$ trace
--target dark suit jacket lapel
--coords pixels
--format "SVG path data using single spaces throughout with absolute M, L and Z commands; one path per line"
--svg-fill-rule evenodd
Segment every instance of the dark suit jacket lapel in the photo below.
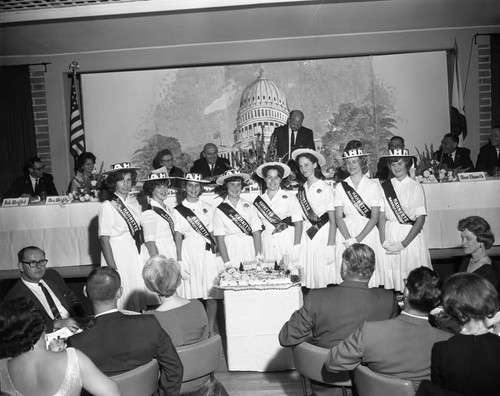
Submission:
M 66 298 L 60 289 L 56 282 L 49 277 L 44 277 L 43 279 L 47 284 L 59 300 L 63 307 L 67 310 L 70 315 L 74 315 L 72 307 L 69 304 Z
M 31 182 L 30 176 L 29 175 L 25 175 L 25 192 L 31 195 L 36 195 L 34 189 L 33 191 L 33 186 Z

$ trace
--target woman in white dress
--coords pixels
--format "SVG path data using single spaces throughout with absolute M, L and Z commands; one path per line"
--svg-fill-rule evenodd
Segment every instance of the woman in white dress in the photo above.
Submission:
M 168 187 L 171 179 L 167 173 L 154 171 L 148 175 L 146 180 L 143 180 L 143 191 L 148 198 L 148 206 L 145 211 L 141 213 L 141 223 L 143 230 L 145 245 L 147 249 L 145 249 L 145 261 L 151 257 L 158 255 L 163 255 L 169 258 L 176 258 L 177 254 L 174 238 L 174 233 L 175 229 L 174 222 L 174 211 L 166 203 Z
M 384 210 L 381 214 L 379 226 L 381 240 L 386 251 L 386 269 L 385 288 L 400 291 L 404 290 L 404 282 L 410 271 L 421 266 L 432 268 L 428 244 L 422 230 L 427 215 L 423 188 L 419 183 L 408 176 L 413 160 L 407 149 L 388 150 L 390 154 L 386 156 L 389 168 L 394 177 L 383 183 L 382 187 L 384 195 Z
M 383 200 L 380 185 L 377 181 L 369 179 L 365 174 L 368 170 L 367 161 L 367 154 L 363 152 L 361 142 L 354 140 L 348 142 L 342 156 L 347 170 L 350 176 L 336 186 L 335 193 L 335 217 L 338 229 L 336 241 L 336 256 L 337 262 L 341 262 L 342 254 L 346 248 L 355 243 L 362 243 L 371 247 L 375 253 L 376 257 L 375 270 L 369 282 L 369 287 L 377 287 L 384 284 L 383 265 L 382 261 L 385 257 L 385 253 L 382 248 L 378 231 L 376 227 L 379 220 L 380 211 L 383 206 Z
M 261 236 L 262 224 L 258 216 L 256 208 L 251 203 L 241 197 L 243 183 L 251 177 L 247 174 L 243 173 L 233 169 L 227 171 L 216 180 L 217 184 L 225 186 L 227 190 L 227 196 L 222 203 L 217 206 L 214 213 L 214 233 L 217 243 L 218 248 L 226 269 L 231 268 L 238 268 L 241 263 L 247 261 L 253 261 L 261 257 Z
M 99 228 L 99 236 L 102 250 L 101 265 L 107 265 L 117 270 L 120 274 L 122 281 L 122 296 L 118 301 L 118 308 L 127 310 L 140 311 L 146 308 L 146 298 L 147 291 L 142 276 L 143 263 L 140 253 L 142 247 L 142 238 L 140 226 L 140 217 L 141 209 L 139 204 L 135 198 L 129 194 L 137 178 L 136 168 L 131 167 L 129 162 L 124 162 L 111 165 L 111 170 L 107 172 L 106 185 L 109 197 L 102 205 L 98 216 Z
M 303 267 L 301 273 L 301 280 L 304 287 L 311 288 L 323 288 L 330 284 L 336 283 L 335 274 L 335 250 L 334 246 L 336 229 L 333 204 L 334 198 L 334 190 L 322 178 L 321 168 L 326 162 L 324 157 L 319 153 L 310 149 L 297 149 L 292 154 L 292 158 L 298 163 L 301 174 L 305 177 L 306 181 L 299 189 L 297 197 L 302 210 L 302 214 L 305 224 L 305 233 L 301 247 L 299 264 Z
M 200 173 L 187 173 L 184 179 L 184 189 L 187 197 L 174 209 L 175 239 L 177 255 L 177 260 L 189 275 L 189 279 L 183 280 L 178 290 L 180 296 L 187 299 L 205 299 L 210 334 L 214 334 L 217 309 L 217 299 L 222 299 L 222 292 L 213 285 L 218 279 L 219 272 L 223 267 L 221 260 L 216 255 L 216 245 L 213 235 L 213 207 L 199 199 L 202 189 L 202 184 L 207 183 Z
M 265 181 L 266 187 L 266 191 L 254 200 L 254 204 L 257 209 L 260 218 L 264 226 L 262 233 L 262 253 L 266 261 L 282 263 L 288 266 L 291 262 L 291 267 L 298 265 L 300 254 L 300 246 L 303 230 L 302 212 L 298 201 L 294 193 L 288 192 L 281 189 L 281 184 L 283 180 L 290 175 L 290 169 L 288 165 L 278 162 L 269 162 L 261 165 L 256 169 L 256 174 Z

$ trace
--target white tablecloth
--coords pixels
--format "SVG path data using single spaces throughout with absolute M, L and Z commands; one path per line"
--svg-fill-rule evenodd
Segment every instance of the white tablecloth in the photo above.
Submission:
M 9 207 L 0 209 L 0 269 L 17 269 L 17 252 L 24 247 L 32 245 L 42 248 L 46 253 L 46 257 L 49 261 L 48 266 L 55 267 L 96 264 L 100 262 L 100 246 L 98 238 L 98 221 L 97 216 L 102 203 L 96 202 L 87 202 L 83 203 L 72 203 L 64 206 L 36 204 L 25 207 Z
M 481 216 L 489 223 L 496 238 L 495 245 L 500 245 L 500 179 L 490 179 L 485 181 L 469 182 L 458 182 L 423 184 L 425 194 L 428 213 L 424 227 L 424 231 L 427 235 L 430 249 L 452 248 L 461 246 L 460 233 L 457 229 L 458 221 L 466 217 L 474 215 Z
M 244 291 L 224 290 L 224 297 L 225 317 L 226 325 L 228 370 L 233 371 L 272 371 L 293 369 L 293 360 L 290 349 L 281 347 L 278 340 L 278 335 L 283 325 L 290 317 L 292 313 L 302 306 L 302 295 L 300 286 L 296 285 L 284 290 L 248 290 Z

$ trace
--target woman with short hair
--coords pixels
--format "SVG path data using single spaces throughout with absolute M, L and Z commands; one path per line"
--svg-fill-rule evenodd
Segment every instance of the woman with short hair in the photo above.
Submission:
M 264 226 L 261 236 L 262 244 L 262 254 L 267 261 L 275 261 L 277 262 L 288 261 L 283 264 L 288 265 L 290 261 L 294 265 L 298 265 L 303 229 L 303 224 L 301 210 L 299 203 L 294 193 L 287 191 L 281 190 L 281 184 L 290 174 L 290 169 L 288 165 L 278 162 L 268 162 L 259 166 L 255 171 L 258 176 L 264 180 L 266 187 L 265 192 L 255 199 L 253 203 Z
M 257 213 L 256 208 L 249 202 L 241 197 L 244 182 L 250 178 L 250 175 L 232 169 L 224 172 L 224 174 L 217 178 L 216 183 L 223 186 L 227 192 L 227 196 L 216 208 L 214 214 L 214 233 L 219 251 L 226 268 L 238 268 L 242 262 L 254 261 L 261 256 L 261 233 L 262 225 Z
M 494 264 L 487 252 L 494 244 L 495 239 L 488 222 L 480 216 L 470 216 L 459 221 L 457 228 L 461 233 L 461 242 L 464 252 L 467 256 L 463 259 L 459 269 L 460 272 L 467 272 L 476 274 L 482 276 L 492 283 L 494 287 L 498 290 L 499 284 L 498 279 L 498 275 L 493 265 Z
M 389 151 L 388 155 L 383 156 L 393 177 L 382 183 L 384 202 L 383 209 L 380 214 L 379 225 L 380 240 L 385 250 L 385 254 L 379 264 L 384 266 L 384 288 L 389 289 L 394 289 L 399 292 L 403 291 L 405 287 L 404 280 L 413 269 L 423 266 L 431 269 L 431 260 L 426 236 L 421 232 L 424 225 L 427 213 L 425 203 L 424 191 L 421 184 L 409 177 L 409 171 L 413 163 L 413 158 L 407 149 L 395 149 Z
M 345 180 L 337 184 L 335 191 L 335 218 L 338 229 L 336 240 L 336 261 L 340 263 L 345 249 L 356 243 L 362 243 L 371 246 L 377 257 L 375 269 L 369 283 L 369 287 L 377 287 L 384 284 L 383 263 L 385 253 L 382 248 L 376 226 L 379 220 L 380 211 L 383 206 L 383 200 L 379 183 L 367 177 L 368 167 L 367 153 L 363 151 L 362 142 L 355 140 L 351 140 L 347 144 L 342 155 L 344 163 L 349 175 Z
M 442 296 L 443 307 L 446 313 L 455 319 L 461 326 L 461 332 L 446 341 L 436 343 L 432 349 L 431 370 L 431 383 L 423 381 L 417 395 L 441 395 L 451 391 L 463 396 L 490 395 L 497 395 L 499 387 L 500 359 L 500 337 L 490 332 L 488 328 L 488 319 L 493 317 L 499 310 L 498 295 L 496 290 L 491 283 L 481 276 L 471 273 L 458 273 L 448 278 L 443 287 Z
M 0 391 L 2 395 L 22 396 L 47 394 L 62 396 L 79 396 L 83 388 L 92 394 L 98 396 L 116 396 L 120 395 L 117 384 L 103 374 L 85 354 L 73 348 L 68 348 L 60 352 L 54 352 L 47 350 L 45 343 L 45 324 L 43 316 L 35 307 L 34 302 L 24 297 L 3 302 L 0 306 Z
M 140 255 L 142 247 L 142 235 L 140 225 L 140 218 L 141 208 L 135 197 L 129 194 L 137 179 L 137 167 L 132 167 L 128 161 L 111 165 L 111 170 L 107 171 L 106 186 L 109 198 L 103 202 L 98 216 L 99 230 L 99 236 L 102 250 L 101 265 L 107 265 L 117 270 L 120 274 L 122 282 L 122 295 L 118 301 L 118 308 L 140 312 L 146 308 L 146 297 L 147 291 L 142 278 L 143 261 Z
M 325 158 L 319 153 L 310 149 L 298 149 L 292 152 L 292 158 L 298 163 L 300 171 L 306 180 L 304 184 L 300 186 L 297 196 L 304 221 L 304 231 L 303 240 L 300 250 L 300 257 L 299 264 L 303 267 L 301 271 L 301 281 L 304 286 L 311 289 L 325 287 L 330 284 L 341 283 L 336 277 L 337 271 L 335 267 L 335 238 L 336 228 L 334 214 L 334 190 L 323 179 L 321 168 L 326 162 Z M 341 262 L 337 261 L 339 268 Z
M 79 190 L 81 188 L 91 188 L 92 179 L 92 175 L 96 162 L 96 158 L 94 154 L 90 152 L 82 152 L 77 158 L 75 169 L 75 175 L 72 179 L 70 183 L 68 193 L 72 193 Z

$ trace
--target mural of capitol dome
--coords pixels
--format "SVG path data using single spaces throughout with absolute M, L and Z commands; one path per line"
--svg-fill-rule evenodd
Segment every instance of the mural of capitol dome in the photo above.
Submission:
M 234 149 L 249 149 L 256 140 L 263 137 L 264 141 L 264 149 L 267 149 L 271 135 L 275 128 L 286 123 L 289 115 L 289 111 L 286 97 L 282 89 L 275 83 L 264 76 L 263 68 L 261 69 L 259 77 L 245 88 L 241 97 L 237 118 L 237 126 L 233 133 L 234 135 Z

